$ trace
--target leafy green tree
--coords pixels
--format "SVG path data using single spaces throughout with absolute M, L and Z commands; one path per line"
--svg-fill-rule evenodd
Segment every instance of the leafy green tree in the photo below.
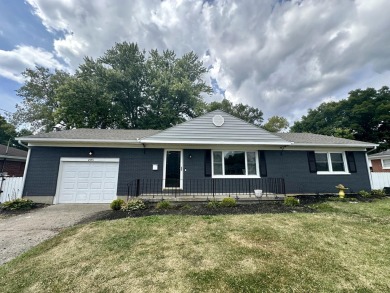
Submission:
M 12 118 L 13 124 L 18 126 L 24 123 L 27 123 L 31 125 L 31 129 L 35 131 L 51 131 L 55 124 L 54 113 L 60 105 L 56 96 L 57 89 L 69 78 L 69 74 L 63 71 L 57 70 L 54 72 L 50 72 L 49 68 L 38 66 L 34 69 L 27 69 L 22 73 L 26 80 L 23 86 L 17 90 L 17 95 L 24 98 L 23 99 L 22 103 L 16 106 L 17 109 Z
M 202 94 L 211 92 L 211 88 L 202 80 L 202 76 L 207 70 L 192 51 L 178 58 L 173 51 L 165 51 L 161 54 L 156 50 L 152 50 L 147 57 L 145 51 L 141 51 L 136 44 L 124 42 L 116 44 L 101 57 L 96 60 L 86 57 L 73 76 L 60 71 L 51 72 L 46 68 L 38 67 L 34 70 L 28 68 L 25 72 L 26 82 L 18 91 L 19 95 L 24 98 L 14 117 L 14 121 L 21 123 L 30 123 L 34 130 L 50 131 L 56 124 L 61 123 L 68 129 L 73 127 L 139 129 L 145 129 L 149 128 L 162 129 L 172 126 L 186 119 L 198 116 L 204 109 Z
M 167 50 L 159 54 L 157 50 L 152 50 L 147 61 L 147 82 L 148 86 L 146 92 L 149 107 L 146 110 L 146 114 L 143 120 L 144 128 L 164 129 L 184 121 L 189 118 L 193 118 L 198 116 L 203 113 L 205 105 L 201 96 L 202 93 L 211 93 L 212 89 L 203 81 L 201 77 L 206 71 L 206 69 L 198 58 L 195 53 L 191 52 L 184 55 L 180 58 L 177 58 L 174 52 Z
M 115 117 L 113 117 L 114 109 L 118 107 L 112 101 L 110 94 L 106 91 L 104 85 L 106 82 L 106 70 L 102 65 L 90 58 L 85 58 L 84 63 L 79 68 L 74 75 L 69 78 L 65 83 L 58 88 L 56 97 L 61 106 L 57 108 L 54 114 L 55 121 L 63 123 L 66 128 L 100 128 L 104 129 L 109 127 L 113 128 L 117 126 L 115 122 Z
M 4 117 L 0 115 L 0 144 L 4 145 L 8 145 L 17 148 L 21 149 L 25 149 L 24 147 L 19 144 L 15 138 L 23 136 L 32 135 L 31 131 L 30 131 L 26 129 L 22 129 L 19 131 L 16 130 L 14 125 L 11 125 L 13 124 L 7 122 L 7 121 Z
M 207 110 L 208 112 L 216 110 L 221 110 L 243 120 L 247 122 L 255 125 L 260 126 L 263 121 L 263 112 L 257 108 L 252 107 L 248 105 L 245 105 L 241 103 L 235 105 L 227 99 L 223 99 L 220 103 L 216 101 L 212 102 L 207 105 Z
M 286 118 L 278 116 L 272 116 L 272 117 L 268 119 L 268 121 L 261 127 L 270 132 L 280 132 L 280 131 L 288 129 L 289 125 L 289 124 Z
M 302 117 L 301 121 L 295 122 L 291 128 L 291 132 L 309 132 L 327 135 L 337 136 L 347 138 L 352 138 L 357 140 L 371 142 L 380 144 L 379 150 L 390 148 L 390 92 L 388 87 L 385 86 L 380 89 L 368 88 L 365 90 L 358 89 L 350 92 L 348 98 L 337 102 L 323 103 L 318 108 L 309 110 L 308 115 Z
M 0 115 L 0 144 L 7 145 L 9 140 L 11 139 L 12 140 L 15 138 L 17 133 L 16 132 L 15 128 L 12 124 L 8 123 L 4 117 Z
M 129 129 L 134 128 L 142 128 L 141 119 L 145 114 L 145 110 L 148 106 L 146 103 L 146 96 L 145 91 L 147 86 L 146 79 L 146 64 L 145 51 L 140 51 L 137 44 L 124 42 L 122 43 L 116 43 L 114 47 L 108 50 L 102 57 L 97 60 L 98 64 L 102 65 L 104 69 L 104 79 L 101 84 L 104 93 L 106 93 L 112 104 L 117 107 L 114 107 L 115 111 L 112 116 L 116 117 L 113 127 Z

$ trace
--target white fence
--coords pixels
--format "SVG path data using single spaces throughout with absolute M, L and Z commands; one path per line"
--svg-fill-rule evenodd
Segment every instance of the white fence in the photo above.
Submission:
M 2 185 L 1 190 L 3 191 L 0 196 L 0 202 L 3 202 L 11 200 L 18 198 L 21 198 L 22 194 L 23 182 L 23 177 L 5 177 L 3 182 L 1 176 L 0 179 L 0 187 L 2 181 Z
M 385 187 L 390 187 L 390 172 L 371 172 L 372 182 L 372 189 L 382 189 Z

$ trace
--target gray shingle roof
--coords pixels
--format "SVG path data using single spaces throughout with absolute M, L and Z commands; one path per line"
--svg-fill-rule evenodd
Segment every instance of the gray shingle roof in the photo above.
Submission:
M 8 153 L 7 150 L 7 146 L 3 145 L 0 145 L 0 157 L 4 156 L 15 157 L 22 157 L 26 158 L 27 156 L 27 152 L 23 150 L 18 149 L 11 147 L 8 148 Z
M 275 145 L 288 145 L 292 143 L 296 146 L 338 146 L 361 147 L 372 147 L 376 146 L 375 144 L 353 140 L 310 133 L 271 133 L 228 114 L 222 111 L 217 110 L 162 131 L 160 130 L 129 130 L 107 129 L 77 129 L 38 134 L 36 135 L 18 138 L 19 140 L 27 142 L 42 141 L 40 142 L 51 141 L 78 141 L 80 142 L 85 141 L 89 143 L 95 141 L 106 142 L 133 143 L 140 139 L 143 143 L 200 144 L 208 144 Z M 219 127 L 213 124 L 213 117 L 220 114 L 224 119 L 224 123 Z
M 296 145 L 302 144 L 325 145 L 336 145 L 334 144 L 341 145 L 365 145 L 374 147 L 376 144 L 369 143 L 355 140 L 341 138 L 316 134 L 306 133 L 275 133 L 280 137 L 288 141 L 292 142 Z
M 82 128 L 80 129 L 66 130 L 47 133 L 42 133 L 35 135 L 24 137 L 18 138 L 19 140 L 26 141 L 30 139 L 55 139 L 62 140 L 66 139 L 93 140 L 105 140 L 109 141 L 111 140 L 122 141 L 120 140 L 136 141 L 138 137 L 140 139 L 157 133 L 162 130 L 139 130 L 105 129 L 90 129 Z
M 373 154 L 372 154 L 368 156 L 369 158 L 374 157 L 390 156 L 390 151 L 388 148 L 388 150 L 381 152 Z

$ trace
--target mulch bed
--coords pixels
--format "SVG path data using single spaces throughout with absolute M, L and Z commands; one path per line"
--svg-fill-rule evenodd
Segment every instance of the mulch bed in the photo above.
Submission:
M 214 215 L 241 214 L 254 214 L 277 213 L 293 213 L 297 212 L 304 213 L 312 213 L 316 211 L 308 206 L 303 205 L 292 207 L 284 205 L 283 202 L 259 202 L 261 203 L 242 204 L 238 203 L 236 207 L 223 207 L 211 208 L 207 207 L 205 203 L 187 204 L 172 204 L 173 206 L 168 209 L 156 209 L 154 204 L 147 204 L 148 208 L 144 210 L 133 211 L 129 212 L 125 211 L 112 211 L 102 212 L 99 218 L 101 220 L 110 220 L 131 217 L 140 217 L 158 215 L 193 215 L 197 216 Z

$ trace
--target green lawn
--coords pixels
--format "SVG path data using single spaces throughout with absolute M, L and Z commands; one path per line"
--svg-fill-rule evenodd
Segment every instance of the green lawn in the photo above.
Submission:
M 300 213 L 214 216 L 157 216 L 97 222 L 69 229 L 11 262 L 0 267 L 0 292 L 221 292 L 390 292 L 390 199 L 366 203 L 328 202 L 317 206 L 319 213 L 305 214 Z

